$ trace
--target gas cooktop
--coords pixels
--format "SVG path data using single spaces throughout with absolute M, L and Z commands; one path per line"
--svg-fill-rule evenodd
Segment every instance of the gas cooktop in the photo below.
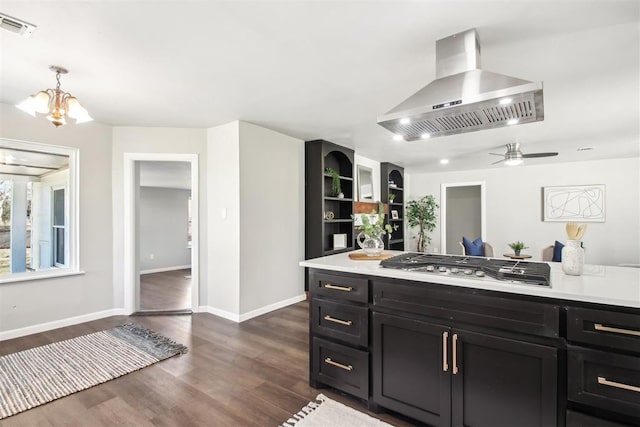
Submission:
M 385 268 L 398 269 L 451 276 L 481 279 L 491 278 L 496 280 L 545 286 L 550 286 L 550 267 L 547 263 L 537 262 L 528 262 L 517 260 L 450 255 L 415 253 L 404 253 L 381 261 L 380 265 Z

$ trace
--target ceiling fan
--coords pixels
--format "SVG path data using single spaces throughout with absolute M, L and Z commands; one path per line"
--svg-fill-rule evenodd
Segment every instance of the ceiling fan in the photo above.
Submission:
M 520 150 L 520 143 L 513 143 L 511 144 L 506 144 L 507 150 L 506 154 L 489 153 L 490 155 L 494 155 L 504 157 L 502 160 L 497 161 L 491 164 L 497 164 L 501 162 L 505 162 L 505 165 L 511 166 L 518 165 L 522 163 L 524 158 L 532 158 L 547 157 L 556 156 L 559 154 L 556 152 L 543 152 L 537 153 L 523 154 Z

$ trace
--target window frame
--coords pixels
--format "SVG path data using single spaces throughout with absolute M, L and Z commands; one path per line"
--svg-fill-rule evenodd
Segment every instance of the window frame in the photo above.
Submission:
M 0 276 L 0 284 L 80 274 L 84 273 L 80 268 L 79 256 L 80 250 L 79 227 L 79 148 L 73 147 L 18 140 L 0 137 L 0 146 L 9 148 L 26 149 L 68 156 L 68 179 L 66 185 L 59 185 L 54 188 L 65 187 L 65 222 L 66 232 L 65 265 L 45 270 L 12 273 Z M 0 177 L 10 177 L 10 175 L 1 175 Z

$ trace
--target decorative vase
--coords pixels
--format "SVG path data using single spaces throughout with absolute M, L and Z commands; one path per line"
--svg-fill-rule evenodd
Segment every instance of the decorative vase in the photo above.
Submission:
M 345 194 L 341 192 L 339 193 L 338 193 L 337 197 L 341 199 L 342 199 L 346 196 L 343 195 Z
M 562 269 L 565 274 L 572 275 L 581 275 L 583 271 L 584 261 L 584 250 L 581 246 L 581 240 L 567 240 L 562 250 L 561 261 Z
M 515 256 L 520 256 L 521 251 L 520 249 L 516 249 L 515 251 L 514 249 Z
M 361 249 L 369 256 L 378 256 L 383 252 L 384 248 L 384 244 L 380 236 L 369 236 L 364 234 L 364 232 L 360 232 L 357 237 L 357 242 Z

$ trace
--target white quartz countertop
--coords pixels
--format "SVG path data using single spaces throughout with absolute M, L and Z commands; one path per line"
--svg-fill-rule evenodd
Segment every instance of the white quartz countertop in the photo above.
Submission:
M 585 265 L 583 275 L 573 276 L 563 274 L 560 263 L 549 263 L 551 267 L 551 287 L 501 281 L 489 278 L 477 279 L 433 273 L 415 272 L 380 267 L 380 261 L 364 260 L 353 260 L 348 257 L 348 252 L 319 258 L 301 261 L 299 266 L 325 270 L 432 283 L 534 296 L 635 308 L 640 308 L 640 268 L 596 265 Z M 395 255 L 403 252 L 389 251 Z

